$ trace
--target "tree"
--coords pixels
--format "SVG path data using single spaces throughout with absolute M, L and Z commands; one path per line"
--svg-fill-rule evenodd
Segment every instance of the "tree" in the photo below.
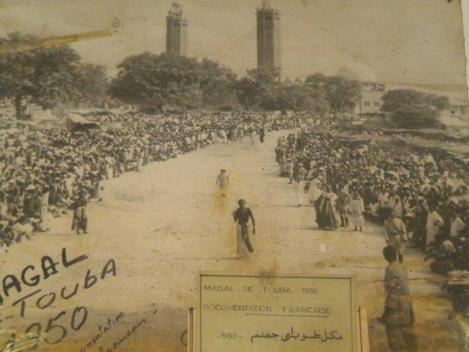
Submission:
M 189 109 L 204 106 L 215 106 L 223 104 L 233 96 L 233 85 L 236 78 L 234 73 L 230 69 L 206 58 L 200 62 L 194 58 L 165 54 L 157 55 L 149 53 L 144 53 L 126 58 L 118 67 L 118 76 L 110 84 L 110 94 L 124 102 L 146 108 L 154 108 L 161 109 L 165 106 L 175 106 Z
M 321 90 L 325 91 L 325 88 L 328 81 L 328 77 L 325 75 L 321 73 L 315 73 L 315 74 L 308 76 L 305 80 L 305 84 L 310 87 L 316 90 Z
M 239 101 L 243 106 L 247 110 L 251 109 L 258 105 L 262 95 L 264 91 L 263 88 L 259 82 L 249 77 L 243 77 L 235 82 L 235 91 Z
M 16 117 L 20 119 L 25 117 L 26 103 L 31 102 L 37 103 L 45 109 L 53 107 L 60 102 L 68 102 L 76 91 L 75 70 L 80 60 L 80 56 L 68 46 L 63 45 L 49 48 L 39 48 L 34 50 L 8 53 L 0 56 L 0 97 L 10 99 L 14 102 Z M 0 45 L 20 46 L 24 44 L 33 44 L 38 42 L 38 38 L 17 33 L 13 33 L 4 39 L 0 39 Z
M 406 89 L 398 89 L 396 90 L 391 90 L 385 93 L 382 98 L 383 103 L 382 108 L 383 112 L 393 113 L 400 110 L 412 109 L 413 106 L 418 105 L 423 103 L 425 99 L 425 94 L 414 90 Z
M 303 84 L 302 82 L 287 82 L 289 81 L 276 85 L 270 86 L 265 92 L 262 98 L 261 106 L 267 110 L 278 110 L 285 111 L 289 110 L 294 111 L 309 111 L 319 113 L 325 112 L 328 108 L 328 104 L 324 96 L 321 92 Z
M 179 106 L 192 107 L 200 105 L 200 93 L 199 84 L 201 75 L 198 69 L 196 60 L 185 57 L 164 54 L 158 55 L 147 53 L 138 55 L 127 58 L 118 66 L 119 71 L 117 78 L 112 81 L 110 91 L 113 96 L 119 99 L 123 102 L 144 107 L 154 107 L 162 109 L 164 105 L 174 105 Z
M 326 97 L 331 109 L 336 112 L 351 112 L 359 102 L 361 95 L 361 84 L 360 82 L 347 79 L 341 76 L 326 76 L 320 73 L 317 73 L 306 77 L 305 84 L 314 89 L 322 92 Z
M 265 86 L 274 85 L 280 83 L 280 72 L 278 69 L 274 69 L 262 67 L 261 68 L 253 69 L 247 71 L 247 76 Z
M 357 81 L 352 81 L 340 76 L 334 76 L 329 78 L 326 84 L 326 93 L 330 106 L 334 111 L 339 112 L 351 112 L 359 102 L 361 95 L 361 84 Z
M 394 123 L 398 126 L 404 128 L 425 128 L 438 127 L 439 125 L 438 116 L 439 114 L 436 109 L 432 109 L 429 105 L 417 105 L 409 108 L 396 110 L 392 113 L 391 117 Z
M 301 85 L 296 84 L 291 87 L 296 97 L 295 99 L 297 104 L 296 109 L 299 110 L 309 111 L 317 113 L 325 113 L 329 109 L 329 105 L 326 97 L 323 91 L 309 87 L 303 84 Z
M 207 59 L 203 59 L 200 65 L 202 77 L 201 78 L 200 87 L 202 91 L 202 105 L 210 107 L 219 107 L 233 102 L 236 77 L 235 73 L 229 68 L 221 65 L 217 62 Z
M 272 92 L 280 85 L 279 74 L 278 70 L 272 70 L 263 68 L 248 70 L 247 72 L 247 76 L 242 78 L 235 83 L 235 89 L 238 99 L 245 109 L 249 109 L 266 106 L 265 100 L 269 100 L 269 95 L 273 94 Z
M 432 94 L 428 94 L 426 98 L 427 102 L 432 106 L 436 108 L 440 112 L 450 108 L 450 101 L 448 97 L 446 96 L 437 96 Z
M 259 108 L 266 110 L 297 111 L 310 111 L 318 113 L 323 113 L 329 109 L 329 106 L 323 85 L 316 84 L 312 84 L 311 80 L 307 83 L 297 79 L 294 81 L 289 80 L 281 81 L 280 76 L 278 71 L 262 68 L 247 71 L 247 76 L 237 81 L 235 86 L 238 98 L 241 103 L 246 109 Z M 320 76 L 313 75 L 312 78 Z M 322 75 L 321 77 L 327 77 Z
M 383 103 L 382 107 L 383 111 L 391 115 L 391 119 L 400 127 L 408 128 L 439 127 L 438 118 L 441 112 L 449 107 L 449 99 L 444 96 L 438 96 L 409 89 L 391 90 L 382 96 Z
M 103 66 L 86 63 L 80 63 L 75 71 L 76 85 L 80 88 L 76 90 L 77 94 L 75 94 L 74 99 L 75 105 L 80 105 L 90 107 L 102 107 L 108 99 L 107 93 L 108 85 L 109 84 L 105 69 Z

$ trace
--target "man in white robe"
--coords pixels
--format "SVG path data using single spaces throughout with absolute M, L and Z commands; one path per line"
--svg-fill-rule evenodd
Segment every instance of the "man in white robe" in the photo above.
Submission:
M 431 246 L 435 243 L 435 239 L 439 234 L 441 229 L 444 224 L 444 220 L 436 210 L 431 206 L 428 213 L 427 217 L 426 226 L 426 238 L 425 242 L 427 250 Z

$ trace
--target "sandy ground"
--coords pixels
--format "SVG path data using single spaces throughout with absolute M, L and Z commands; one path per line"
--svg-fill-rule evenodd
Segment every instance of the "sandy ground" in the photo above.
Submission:
M 269 134 L 264 144 L 252 143 L 248 140 L 235 144 L 216 145 L 184 155 L 172 160 L 147 166 L 140 173 L 132 172 L 106 182 L 101 201 L 89 206 L 89 234 L 79 236 L 70 233 L 70 214 L 53 220 L 51 233 L 36 235 L 32 241 L 22 242 L 0 257 L 2 276 L 7 273 L 19 274 L 26 265 L 33 264 L 39 272 L 41 256 L 49 255 L 59 262 L 62 248 L 66 247 L 70 257 L 86 254 L 88 259 L 67 269 L 58 264 L 58 272 L 34 287 L 23 287 L 23 295 L 39 288 L 44 291 L 28 301 L 25 318 L 20 318 L 19 309 L 10 304 L 21 295 L 7 297 L 1 316 L 3 330 L 17 331 L 20 336 L 27 326 L 37 321 L 46 329 L 47 321 L 63 310 L 65 314 L 56 321 L 67 328 L 67 336 L 58 344 L 40 343 L 39 351 L 110 351 L 113 344 L 135 325 L 140 326 L 114 350 L 125 351 L 185 351 L 180 338 L 186 328 L 186 310 L 196 303 L 196 276 L 199 271 L 222 271 L 300 274 L 350 274 L 358 276 L 359 303 L 368 309 L 372 351 L 386 351 L 384 329 L 374 319 L 381 314 L 383 299 L 382 278 L 385 266 L 381 253 L 384 243 L 382 229 L 370 224 L 362 234 L 346 230 L 330 232 L 316 229 L 313 222 L 314 212 L 312 207 L 297 207 L 293 187 L 283 178 L 278 177 L 278 169 L 273 157 L 276 138 L 285 131 Z M 415 296 L 415 305 L 420 351 L 457 351 L 457 336 L 452 322 L 446 318 L 451 306 L 441 295 L 440 285 L 423 262 L 423 255 L 410 249 L 406 261 L 412 278 L 411 289 Z M 235 245 L 235 226 L 230 216 L 239 198 L 245 198 L 256 216 L 258 233 L 252 238 L 256 251 L 250 259 L 243 261 L 237 260 Z M 99 276 L 108 259 L 115 259 L 118 276 L 109 275 L 87 290 L 83 288 L 87 269 Z M 228 169 L 232 183 L 228 197 L 220 196 L 215 186 L 215 178 L 221 168 Z M 75 306 L 85 306 L 89 312 L 86 321 L 77 332 L 71 326 L 71 315 Z M 52 305 L 44 310 L 36 307 L 35 302 L 41 294 L 56 292 L 58 297 Z M 79 282 L 78 294 L 68 300 L 59 297 L 60 290 L 64 285 L 71 292 Z M 62 329 L 54 328 L 47 336 L 51 342 L 61 337 Z M 99 335 L 109 318 L 112 322 L 110 329 Z M 121 311 L 124 317 L 117 322 L 115 318 Z M 96 343 L 85 345 L 98 335 Z

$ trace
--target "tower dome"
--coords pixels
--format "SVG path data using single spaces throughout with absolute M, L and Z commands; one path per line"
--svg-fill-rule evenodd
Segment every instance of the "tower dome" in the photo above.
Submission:
M 360 63 L 350 63 L 338 70 L 337 75 L 344 77 L 351 80 L 356 80 L 356 81 L 373 83 L 377 81 L 376 73 L 368 66 L 364 64 Z

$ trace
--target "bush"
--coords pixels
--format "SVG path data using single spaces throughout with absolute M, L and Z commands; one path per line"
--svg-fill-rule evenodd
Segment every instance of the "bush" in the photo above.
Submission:
M 393 123 L 399 127 L 404 128 L 432 128 L 441 127 L 438 118 L 441 112 L 449 107 L 449 99 L 444 96 L 439 96 L 409 89 L 390 90 L 382 97 L 383 103 L 382 108 L 384 112 L 390 114 Z
M 397 126 L 403 128 L 410 128 L 414 129 L 423 128 L 436 128 L 440 127 L 440 123 L 438 119 L 439 114 L 437 110 L 432 109 L 428 107 L 414 107 L 410 109 L 403 109 L 395 111 L 391 116 L 392 122 Z

